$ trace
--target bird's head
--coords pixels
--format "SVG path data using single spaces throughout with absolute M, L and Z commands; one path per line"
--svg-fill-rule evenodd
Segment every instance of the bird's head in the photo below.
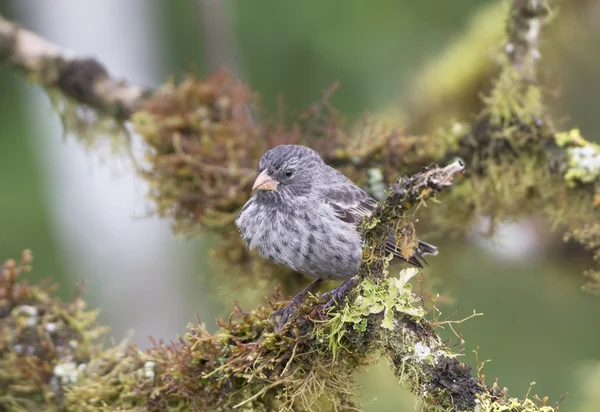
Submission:
M 316 171 L 323 163 L 323 161 L 317 152 L 307 147 L 298 145 L 281 145 L 273 148 L 264 153 L 259 163 L 258 170 L 259 174 L 252 188 L 263 192 L 276 191 L 283 194 L 300 195 L 304 195 L 310 191 L 317 175 Z

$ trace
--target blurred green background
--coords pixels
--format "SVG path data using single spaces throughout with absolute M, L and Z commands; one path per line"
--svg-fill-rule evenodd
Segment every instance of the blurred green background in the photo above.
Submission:
M 192 67 L 203 76 L 222 58 L 259 93 L 264 106 L 272 110 L 282 95 L 291 113 L 298 112 L 317 99 L 321 91 L 338 79 L 342 86 L 332 101 L 350 117 L 402 106 L 418 72 L 442 53 L 469 25 L 470 20 L 492 2 L 478 0 L 449 1 L 343 0 L 289 2 L 270 0 L 216 2 L 207 1 L 97 1 L 63 0 L 46 4 L 35 0 L 0 0 L 0 13 L 82 55 L 96 55 L 113 73 L 150 86 L 157 86 L 171 74 L 180 75 Z M 148 334 L 169 339 L 184 331 L 185 323 L 194 321 L 196 312 L 209 326 L 216 316 L 225 316 L 240 291 L 228 291 L 229 281 L 209 259 L 206 249 L 216 239 L 172 240 L 166 223 L 145 215 L 144 185 L 130 175 L 126 159 L 111 157 L 105 150 L 99 160 L 73 140 L 61 137 L 59 119 L 50 109 L 47 98 L 20 75 L 0 67 L 0 258 L 17 257 L 25 247 L 34 250 L 34 279 L 51 276 L 61 284 L 60 295 L 70 297 L 79 281 L 88 283 L 84 296 L 92 307 L 100 306 L 103 320 L 111 326 L 118 340 L 132 327 L 135 341 L 146 347 Z M 479 359 L 492 359 L 484 370 L 490 385 L 495 377 L 516 396 L 524 396 L 531 381 L 538 382 L 532 391 L 556 401 L 569 392 L 561 411 L 597 411 L 600 391 L 600 299 L 580 292 L 581 272 L 591 264 L 587 256 L 576 249 L 561 247 L 559 237 L 549 238 L 542 222 L 509 224 L 494 241 L 484 240 L 475 234 L 462 242 L 448 241 L 440 244 L 441 255 L 425 270 L 427 292 L 442 294 L 444 314 L 459 320 L 475 311 L 485 314 L 462 325 L 461 331 L 465 340 L 464 359 L 474 365 L 473 350 L 480 346 Z M 572 3 L 583 9 L 581 25 L 563 27 L 574 34 L 554 37 L 556 54 L 545 65 L 546 78 L 562 82 L 548 86 L 550 102 L 564 124 L 580 126 L 585 137 L 593 139 L 600 134 L 597 116 L 600 62 L 598 30 L 593 23 L 600 13 L 592 1 Z M 412 397 L 399 389 L 384 362 L 358 378 L 366 411 L 412 410 Z M 224 46 L 215 54 L 209 48 L 220 32 Z M 271 291 L 267 287 L 250 300 L 256 304 Z M 490 54 L 482 53 L 481 59 L 490 59 Z

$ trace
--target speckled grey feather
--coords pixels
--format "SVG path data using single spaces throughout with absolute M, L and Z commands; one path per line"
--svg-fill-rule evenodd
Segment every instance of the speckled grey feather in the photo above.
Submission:
M 280 145 L 266 152 L 260 160 L 259 173 L 266 169 L 268 174 L 279 182 L 277 189 L 268 191 L 258 190 L 246 203 L 236 220 L 237 227 L 250 249 L 256 249 L 264 257 L 301 273 L 321 279 L 341 280 L 351 278 L 359 271 L 363 240 L 357 229 L 357 224 L 377 206 L 376 201 L 341 173 L 325 164 L 316 152 L 304 146 L 292 145 Z M 395 238 L 390 234 L 386 250 L 398 258 L 421 268 L 424 255 L 437 255 L 437 248 L 421 241 L 415 255 L 406 261 L 395 249 Z

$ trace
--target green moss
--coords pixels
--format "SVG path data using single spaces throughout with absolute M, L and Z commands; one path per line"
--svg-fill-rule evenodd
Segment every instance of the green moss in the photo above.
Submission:
M 59 115 L 61 121 L 64 138 L 71 137 L 77 139 L 87 150 L 92 150 L 109 149 L 107 154 L 118 155 L 130 155 L 130 135 L 124 125 L 123 121 L 117 119 L 113 117 L 99 112 L 87 106 L 82 105 L 63 95 L 58 90 L 48 90 L 48 94 L 54 111 Z
M 503 69 L 496 82 L 490 95 L 484 98 L 486 106 L 483 112 L 489 114 L 492 125 L 497 125 L 509 130 L 512 123 L 516 120 L 520 123 L 529 124 L 533 124 L 544 116 L 544 107 L 542 101 L 542 94 L 540 88 L 533 84 L 521 82 L 521 76 L 515 68 L 507 63 L 504 63 Z
M 29 270 L 30 254 L 26 252 L 21 262 L 7 261 L 2 267 L 0 283 L 0 324 L 3 338 L 0 343 L 0 382 L 4 392 L 0 395 L 0 407 L 12 410 L 69 411 L 182 411 L 190 410 L 295 411 L 335 411 L 356 409 L 354 376 L 358 368 L 379 360 L 382 354 L 389 358 L 400 382 L 416 394 L 424 410 L 473 410 L 474 393 L 483 393 L 485 388 L 472 376 L 470 367 L 460 364 L 434 331 L 434 324 L 428 321 L 407 281 L 418 272 L 414 269 L 405 269 L 396 277 L 362 279 L 356 290 L 358 294 L 338 310 L 333 310 L 325 317 L 317 297 L 309 297 L 283 332 L 277 332 L 270 317 L 273 308 L 260 307 L 248 313 L 236 307 L 228 321 L 219 321 L 220 330 L 213 334 L 208 333 L 203 324 L 190 324 L 186 336 L 168 344 L 158 341 L 150 351 L 142 352 L 124 343 L 103 350 L 97 341 L 105 330 L 94 325 L 95 314 L 84 311 L 82 301 L 66 304 L 51 297 L 45 289 L 16 282 L 17 274 Z M 274 308 L 280 308 L 284 303 L 279 295 L 274 295 Z M 493 401 L 500 405 L 505 401 L 496 394 Z M 482 397 L 479 404 L 484 405 L 487 398 Z
M 173 346 L 159 345 L 151 352 L 158 369 L 165 372 L 159 377 L 161 387 L 168 396 L 168 405 L 177 399 L 207 410 L 230 410 L 234 407 L 243 410 L 295 410 L 306 411 L 313 410 L 332 411 L 344 405 L 353 405 L 352 395 L 354 388 L 352 375 L 359 362 L 352 360 L 363 356 L 358 354 L 352 355 L 346 353 L 335 360 L 325 346 L 311 338 L 312 334 L 303 334 L 316 326 L 307 318 L 312 310 L 312 305 L 301 309 L 299 317 L 285 335 L 274 332 L 274 321 L 269 320 L 270 310 L 261 307 L 247 314 L 237 308 L 229 322 L 221 322 L 221 329 L 213 335 L 208 334 L 201 325 L 191 325 L 185 339 Z
M 247 108 L 251 101 L 250 91 L 244 84 L 231 78 L 226 72 L 220 72 L 201 81 L 190 75 L 178 84 L 171 82 L 164 85 L 146 102 L 143 109 L 132 116 L 132 122 L 136 131 L 148 144 L 150 149 L 145 156 L 151 167 L 141 171 L 150 186 L 149 197 L 155 205 L 155 212 L 160 216 L 172 218 L 177 233 L 189 234 L 198 229 L 199 225 L 218 231 L 233 224 L 235 213 L 247 199 L 260 155 L 268 148 L 268 143 L 255 126 Z

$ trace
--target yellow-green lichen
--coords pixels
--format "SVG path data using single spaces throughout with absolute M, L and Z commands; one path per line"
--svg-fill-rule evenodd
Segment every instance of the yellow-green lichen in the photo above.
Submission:
M 511 412 L 515 411 L 524 412 L 555 412 L 556 408 L 546 405 L 548 398 L 538 399 L 535 395 L 533 399 L 527 398 L 526 399 L 510 398 L 505 397 L 498 399 L 486 392 L 486 393 L 477 395 L 477 404 L 474 410 L 476 412 Z
M 560 147 L 573 146 L 571 145 L 579 146 L 583 146 L 590 143 L 581 136 L 580 130 L 575 128 L 570 130 L 566 132 L 559 132 L 554 135 L 556 144 Z
M 358 295 L 355 300 L 351 305 L 346 305 L 346 310 L 342 311 L 342 321 L 349 322 L 359 325 L 363 324 L 367 315 L 383 313 L 383 318 L 380 326 L 385 329 L 394 330 L 394 319 L 397 313 L 395 312 L 417 317 L 421 317 L 426 313 L 423 307 L 415 305 L 419 300 L 412 292 L 411 284 L 407 283 L 409 279 L 416 275 L 419 271 L 415 268 L 408 268 L 400 271 L 400 277 L 387 277 L 378 284 L 368 278 L 363 279 L 358 288 Z
M 425 316 L 425 309 L 419 305 L 421 300 L 412 293 L 412 288 L 408 281 L 419 272 L 414 268 L 408 268 L 401 271 L 399 277 L 387 277 L 377 282 L 369 278 L 364 278 L 356 288 L 356 297 L 349 302 L 345 303 L 341 309 L 329 312 L 330 318 L 324 322 L 323 326 L 314 330 L 316 342 L 326 342 L 330 352 L 336 357 L 341 350 L 345 349 L 346 337 L 350 333 L 349 326 L 357 334 L 368 333 L 368 328 L 378 327 L 391 331 L 397 327 L 397 319 L 405 314 L 417 319 Z

